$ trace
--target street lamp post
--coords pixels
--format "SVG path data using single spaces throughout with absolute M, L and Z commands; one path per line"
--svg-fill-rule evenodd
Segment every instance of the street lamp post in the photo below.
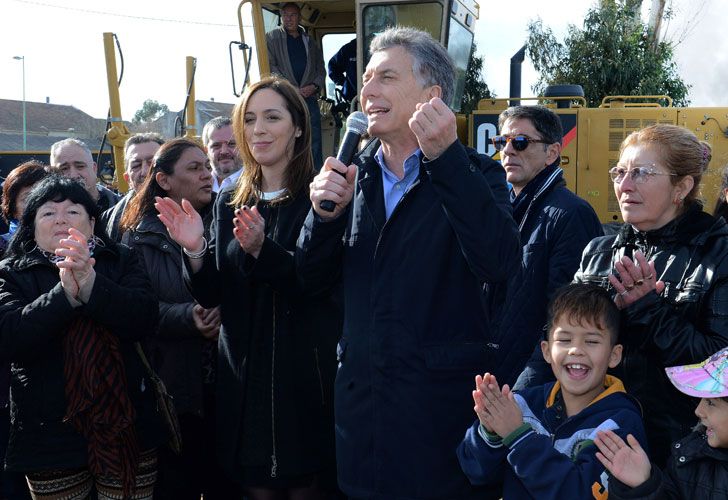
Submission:
M 26 107 L 25 84 L 25 56 L 14 56 L 13 59 L 22 61 L 22 97 L 23 127 L 23 150 L 26 151 L 27 149 L 27 136 L 26 113 Z

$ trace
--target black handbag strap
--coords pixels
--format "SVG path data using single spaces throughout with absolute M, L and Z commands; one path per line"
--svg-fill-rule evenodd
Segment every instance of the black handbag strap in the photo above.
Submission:
M 150 378 L 155 379 L 159 377 L 154 371 L 150 365 L 141 345 L 140 342 L 135 342 L 134 345 L 137 352 Z

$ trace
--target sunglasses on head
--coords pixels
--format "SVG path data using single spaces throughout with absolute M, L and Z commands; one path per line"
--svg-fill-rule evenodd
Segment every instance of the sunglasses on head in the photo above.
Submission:
M 499 135 L 492 137 L 492 142 L 497 151 L 502 151 L 508 143 L 511 143 L 513 147 L 516 151 L 524 151 L 530 143 L 552 144 L 549 141 L 534 139 L 522 135 L 512 136 Z

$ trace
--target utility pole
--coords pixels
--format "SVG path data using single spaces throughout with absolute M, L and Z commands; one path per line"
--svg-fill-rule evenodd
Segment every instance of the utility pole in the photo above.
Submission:
M 22 61 L 22 103 L 23 125 L 23 151 L 27 151 L 27 134 L 26 111 L 26 106 L 25 83 L 25 56 L 14 56 L 13 59 Z

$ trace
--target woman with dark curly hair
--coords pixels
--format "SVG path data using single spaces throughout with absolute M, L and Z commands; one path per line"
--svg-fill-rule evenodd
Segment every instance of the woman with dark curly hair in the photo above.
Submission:
M 95 485 L 99 499 L 125 498 L 150 499 L 156 475 L 156 447 L 165 438 L 151 383 L 133 344 L 156 329 L 158 307 L 148 279 L 134 252 L 107 239 L 96 223 L 99 209 L 83 186 L 75 181 L 53 175 L 38 183 L 30 194 L 17 231 L 0 266 L 0 361 L 11 362 L 11 429 L 5 464 L 8 470 L 25 473 L 33 499 L 86 498 Z

